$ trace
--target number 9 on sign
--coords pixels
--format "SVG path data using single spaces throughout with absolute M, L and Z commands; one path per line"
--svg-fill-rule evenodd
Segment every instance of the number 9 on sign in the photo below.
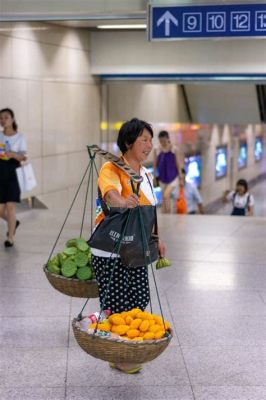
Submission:
M 202 14 L 200 13 L 184 13 L 183 16 L 183 32 L 188 33 L 192 33 L 201 32 L 202 30 Z

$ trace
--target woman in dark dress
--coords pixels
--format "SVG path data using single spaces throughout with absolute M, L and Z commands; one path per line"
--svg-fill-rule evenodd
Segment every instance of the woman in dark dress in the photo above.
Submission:
M 26 144 L 24 136 L 20 133 L 17 132 L 17 126 L 14 113 L 11 109 L 7 108 L 0 110 L 0 125 L 3 130 L 0 134 L 0 217 L 4 219 L 7 223 L 7 240 L 4 241 L 5 248 L 14 246 L 14 235 L 19 222 L 16 218 L 16 203 L 20 202 L 20 191 L 16 173 L 16 168 L 19 168 L 21 162 L 26 160 Z

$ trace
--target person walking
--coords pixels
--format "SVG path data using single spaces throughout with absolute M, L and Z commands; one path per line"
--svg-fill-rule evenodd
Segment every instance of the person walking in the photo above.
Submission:
M 0 126 L 4 129 L 0 134 L 0 217 L 7 222 L 7 239 L 3 242 L 6 248 L 14 246 L 14 237 L 16 230 L 20 223 L 16 218 L 16 203 L 20 203 L 20 190 L 16 173 L 16 168 L 19 168 L 21 162 L 26 160 L 27 156 L 26 157 L 27 150 L 25 138 L 21 133 L 18 133 L 18 127 L 15 118 L 14 112 L 9 108 L 0 109 Z
M 152 184 L 152 176 L 142 164 L 148 157 L 152 149 L 152 144 L 153 132 L 151 126 L 146 122 L 135 118 L 124 123 L 120 129 L 117 141 L 118 146 L 122 154 L 121 159 L 124 163 L 128 165 L 139 175 L 143 177 L 138 195 L 133 193 L 129 176 L 122 170 L 114 164 L 110 162 L 105 162 L 100 171 L 98 181 L 99 190 L 102 198 L 105 203 L 112 207 L 133 208 L 140 206 L 156 205 L 156 198 Z M 91 247 L 92 256 L 92 262 L 99 288 L 99 293 L 101 308 L 110 309 L 112 314 L 137 308 L 144 310 L 147 306 L 150 300 L 148 276 L 148 270 L 147 266 L 143 266 L 131 268 L 122 264 L 120 257 L 102 250 Z M 121 364 L 109 365 L 126 373 L 135 373 L 140 371 L 142 366 L 128 363 L 119 363 Z M 105 217 L 104 211 L 100 211 L 96 218 L 96 224 L 99 224 Z M 159 239 L 159 253 L 163 258 L 165 254 L 165 248 L 163 243 Z M 108 283 L 110 283 L 109 291 L 106 294 Z
M 239 179 L 236 184 L 235 190 L 231 191 L 226 191 L 224 195 L 224 201 L 232 201 L 233 208 L 231 214 L 233 216 L 254 216 L 254 204 L 255 204 L 253 195 L 249 193 L 248 188 L 248 182 L 244 179 Z
M 186 180 L 186 172 L 183 167 L 179 176 L 179 185 L 178 189 L 174 192 L 174 196 L 176 199 L 176 212 L 179 214 L 196 214 L 197 212 L 200 214 L 204 214 L 202 199 L 198 189 L 195 184 Z
M 159 144 L 159 148 L 154 150 L 153 165 L 154 163 L 154 173 L 159 182 L 159 184 L 162 190 L 162 213 L 171 213 L 171 194 L 173 190 L 177 188 L 178 184 L 178 174 L 181 169 L 181 165 L 177 149 L 172 145 L 169 135 L 168 131 L 162 131 L 158 134 Z

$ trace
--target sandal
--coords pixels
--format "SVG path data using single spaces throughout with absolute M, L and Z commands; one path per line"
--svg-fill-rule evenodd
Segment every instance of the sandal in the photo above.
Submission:
M 120 366 L 118 365 L 120 364 L 110 363 L 109 364 L 110 367 L 118 370 L 125 373 L 130 374 L 134 374 L 140 372 L 142 369 L 142 367 L 143 366 L 139 365 L 133 368 L 129 369 L 124 368 Z

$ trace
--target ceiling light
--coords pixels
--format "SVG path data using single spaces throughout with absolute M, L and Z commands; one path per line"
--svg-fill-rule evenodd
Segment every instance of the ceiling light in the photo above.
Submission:
M 120 24 L 118 25 L 98 25 L 97 28 L 100 29 L 134 29 L 146 29 L 147 27 L 147 25 L 145 24 Z

